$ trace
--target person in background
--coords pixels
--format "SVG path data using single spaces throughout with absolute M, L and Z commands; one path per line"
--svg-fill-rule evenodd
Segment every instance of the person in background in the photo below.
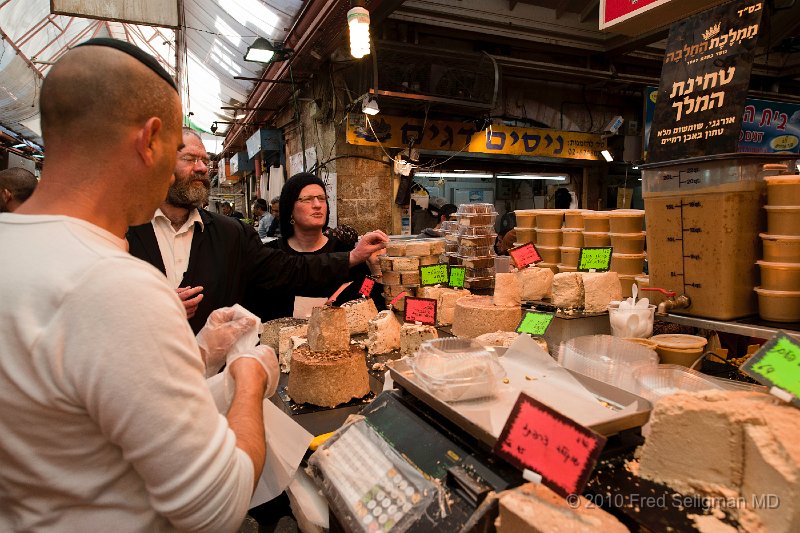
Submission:
M 0 213 L 5 212 L 13 212 L 25 201 L 31 196 L 38 183 L 36 176 L 27 170 L 20 168 L 10 168 L 0 172 Z
M 453 214 L 456 213 L 458 208 L 453 204 L 444 203 L 444 199 L 439 197 L 433 205 L 429 205 L 428 209 L 433 216 L 437 217 L 438 223 L 433 228 L 426 228 L 422 231 L 421 236 L 426 237 L 441 237 L 445 234 L 442 228 L 442 223 L 450 219 Z
M 262 240 L 268 237 L 267 232 L 273 218 L 269 211 L 267 203 L 263 198 L 259 198 L 254 201 L 253 210 L 254 215 L 258 221 L 257 231 L 259 236 Z
M 264 366 L 252 357 L 240 357 L 227 367 L 233 382 L 233 398 L 227 416 L 219 413 L 205 379 L 205 362 L 176 293 L 155 269 L 128 254 L 124 238 L 127 227 L 148 221 L 167 193 L 181 141 L 182 110 L 177 85 L 158 62 L 131 43 L 110 39 L 91 39 L 67 51 L 48 71 L 40 92 L 41 128 L 47 152 L 40 185 L 14 213 L 0 213 L 0 271 L 10 274 L 0 277 L 0 459 L 0 531 L 235 531 L 243 520 L 265 460 L 263 397 L 277 386 L 277 364 Z M 256 346 L 247 355 L 275 356 Z M 233 331 L 227 345 L 222 355 L 242 333 Z M 212 330 L 203 329 L 204 338 L 211 341 Z M 229 320 L 219 310 L 220 326 Z
M 300 173 L 291 177 L 283 187 L 280 199 L 281 238 L 266 245 L 293 255 L 311 255 L 323 253 L 349 251 L 355 248 L 358 237 L 354 229 L 342 227 L 324 232 L 329 222 L 329 212 L 328 199 L 323 180 L 310 173 Z M 263 295 L 264 301 L 269 301 L 275 318 L 293 316 L 296 296 L 329 297 L 342 285 L 339 280 L 312 290 L 278 289 Z M 381 273 L 377 260 L 369 261 L 351 270 L 349 279 L 352 283 L 337 298 L 336 302 L 342 303 L 359 297 L 358 291 L 367 276 L 379 278 Z M 386 307 L 382 297 L 382 285 L 376 282 L 369 295 L 374 299 L 379 310 Z
M 279 220 L 280 216 L 280 208 L 279 206 L 280 196 L 274 196 L 270 202 L 270 213 L 272 216 L 272 220 L 267 231 L 267 237 L 281 237 L 280 228 L 280 224 Z
M 183 142 L 174 169 L 175 180 L 151 221 L 128 229 L 127 236 L 131 254 L 150 263 L 164 273 L 183 303 L 192 329 L 197 333 L 213 310 L 239 303 L 265 320 L 270 302 L 265 302 L 259 311 L 246 303 L 246 296 L 258 289 L 314 287 L 325 287 L 334 282 L 341 283 L 349 278 L 349 268 L 365 261 L 372 253 L 384 248 L 388 237 L 382 232 L 370 232 L 348 253 L 322 254 L 302 257 L 292 256 L 264 246 L 255 230 L 229 217 L 204 210 L 200 207 L 208 200 L 210 185 L 208 174 L 208 155 L 198 133 L 188 128 L 183 129 Z
M 569 190 L 564 187 L 560 187 L 555 191 L 554 200 L 554 207 L 557 209 L 569 209 L 572 201 L 572 198 Z
M 227 216 L 241 220 L 244 218 L 242 213 L 234 210 L 233 206 L 228 202 L 223 202 L 221 205 L 221 211 L 223 215 Z

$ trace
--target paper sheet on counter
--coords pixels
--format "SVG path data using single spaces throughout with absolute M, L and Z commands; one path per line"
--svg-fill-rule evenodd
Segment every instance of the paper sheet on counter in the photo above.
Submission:
M 572 374 L 562 367 L 531 338 L 526 335 L 520 335 L 499 360 L 506 371 L 509 383 L 500 385 L 500 391 L 494 398 L 478 402 L 449 403 L 449 406 L 494 436 L 498 437 L 521 391 L 558 411 L 582 425 L 589 426 L 626 416 L 636 407 L 635 403 L 619 411 L 613 411 L 603 406 L 594 394 L 583 386 Z
M 263 402 L 264 419 L 266 442 L 266 459 L 264 468 L 250 503 L 251 508 L 271 500 L 281 494 L 291 483 L 313 436 L 294 421 L 267 398 Z M 224 374 L 218 374 L 207 380 L 207 383 L 220 413 L 227 413 L 229 406 L 225 398 Z

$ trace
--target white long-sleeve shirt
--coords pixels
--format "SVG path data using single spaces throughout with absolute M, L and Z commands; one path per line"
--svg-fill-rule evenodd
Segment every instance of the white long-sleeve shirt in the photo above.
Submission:
M 0 218 L 0 467 L 0 531 L 87 531 L 154 532 L 179 530 L 216 532 L 233 531 L 241 524 L 252 493 L 253 465 L 249 457 L 235 446 L 235 436 L 217 410 L 203 378 L 203 363 L 180 301 L 159 271 L 126 253 L 126 242 L 87 222 L 67 217 L 2 214 Z

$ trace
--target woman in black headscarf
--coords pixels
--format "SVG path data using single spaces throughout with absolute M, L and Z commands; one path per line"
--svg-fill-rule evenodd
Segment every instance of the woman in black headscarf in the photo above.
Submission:
M 356 240 L 349 237 L 344 239 L 348 232 L 332 231 L 325 232 L 329 221 L 329 206 L 324 182 L 312 173 L 300 173 L 291 177 L 283 187 L 280 197 L 279 216 L 281 238 L 267 245 L 295 255 L 340 252 L 350 252 L 355 246 Z M 269 295 L 269 306 L 275 313 L 273 319 L 293 315 L 295 296 L 329 297 L 339 288 L 339 284 L 334 284 L 321 290 L 311 292 L 271 291 Z M 376 264 L 368 261 L 350 269 L 350 277 L 351 285 L 336 298 L 338 304 L 360 297 L 358 292 L 366 277 L 380 276 L 380 271 Z M 386 307 L 382 295 L 382 286 L 376 282 L 370 293 L 379 310 Z

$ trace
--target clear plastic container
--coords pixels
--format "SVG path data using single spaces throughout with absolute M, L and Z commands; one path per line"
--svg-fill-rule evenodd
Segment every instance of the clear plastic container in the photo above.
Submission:
M 496 234 L 488 234 L 490 235 L 468 236 L 460 236 L 458 242 L 461 247 L 473 248 L 482 247 L 492 247 L 496 241 Z
M 800 205 L 794 206 L 777 206 L 767 205 L 763 207 L 767 210 L 767 225 L 769 234 L 798 236 L 800 233 Z
M 800 291 L 785 291 L 769 290 L 759 287 L 755 287 L 755 291 L 758 297 L 758 311 L 761 318 L 765 320 L 777 322 L 800 322 Z
M 534 228 L 535 226 L 536 210 L 514 210 L 516 220 L 517 228 Z
M 488 277 L 465 278 L 465 288 L 470 289 L 489 289 L 494 287 L 494 283 L 495 279 L 493 275 Z
M 571 228 L 564 228 L 562 231 L 562 246 L 575 247 L 579 248 L 584 246 L 583 232 L 581 229 Z
M 564 218 L 564 210 L 560 209 L 540 209 L 538 210 L 534 210 L 536 218 L 536 229 L 561 229 Z
M 666 396 L 680 392 L 693 392 L 707 390 L 718 390 L 723 388 L 702 373 L 681 366 L 669 364 L 662 364 L 648 368 L 640 368 L 634 371 L 634 379 L 636 386 L 636 394 L 652 402 L 656 401 Z
M 495 251 L 493 246 L 469 246 L 459 245 L 458 248 L 457 255 L 461 257 L 487 257 L 496 255 Z
M 658 355 L 652 350 L 620 338 L 607 335 L 593 335 L 577 337 L 569 340 L 562 345 L 559 355 L 559 363 L 566 368 L 631 392 L 635 392 L 635 383 L 632 375 L 634 370 L 641 368 L 655 367 L 658 363 Z
M 800 236 L 773 235 L 764 233 L 758 234 L 761 237 L 763 246 L 763 260 L 773 262 L 782 262 L 793 263 L 800 262 Z
M 611 242 L 609 234 L 606 232 L 592 232 L 584 231 L 583 233 L 584 247 L 606 247 L 611 246 Z
M 487 236 L 489 235 L 496 236 L 496 232 L 494 226 L 490 225 L 484 226 L 462 226 L 458 225 L 458 232 L 459 236 L 464 237 L 468 237 Z
M 615 253 L 626 254 L 640 254 L 644 251 L 646 234 L 645 232 L 633 233 L 615 233 L 609 233 L 610 241 Z
M 422 343 L 415 357 L 410 358 L 411 367 L 419 380 L 432 394 L 443 401 L 452 402 L 467 400 L 474 400 L 493 397 L 506 374 L 494 351 L 490 351 L 472 339 L 464 339 L 451 337 L 428 340 Z
M 644 224 L 645 211 L 633 209 L 619 209 L 609 212 L 609 233 L 634 233 L 642 231 Z
M 563 246 L 560 247 L 561 257 L 561 264 L 564 265 L 577 268 L 579 261 L 581 248 Z
M 495 260 L 496 256 L 489 256 L 485 257 L 460 257 L 461 263 L 465 267 L 474 269 L 479 268 L 492 268 L 495 264 Z
M 458 224 L 464 226 L 479 226 L 494 225 L 496 220 L 496 213 L 494 214 L 473 214 L 457 215 L 456 218 Z
M 496 272 L 494 267 L 480 268 L 475 268 L 465 267 L 465 278 L 484 278 L 496 276 L 495 275 Z
M 536 243 L 543 246 L 557 247 L 562 245 L 562 233 L 561 229 L 544 229 L 536 228 Z
M 588 211 L 583 214 L 584 226 L 584 231 L 592 233 L 608 233 L 610 230 L 609 218 L 610 218 L 608 211 Z
M 651 304 L 645 308 L 626 308 L 620 309 L 618 304 L 613 304 L 608 307 L 610 325 L 612 333 L 615 337 L 630 338 L 646 338 L 652 336 L 656 306 Z
M 488 214 L 497 214 L 494 207 L 494 204 L 490 203 L 470 203 L 466 204 L 460 204 L 457 209 L 457 215 L 465 215 Z
M 762 289 L 770 290 L 789 291 L 800 291 L 800 263 L 785 263 L 761 261 L 756 261 L 760 268 L 761 275 Z
M 763 179 L 767 182 L 767 204 L 773 206 L 796 206 L 800 205 L 800 175 L 779 175 L 777 176 L 767 176 Z

